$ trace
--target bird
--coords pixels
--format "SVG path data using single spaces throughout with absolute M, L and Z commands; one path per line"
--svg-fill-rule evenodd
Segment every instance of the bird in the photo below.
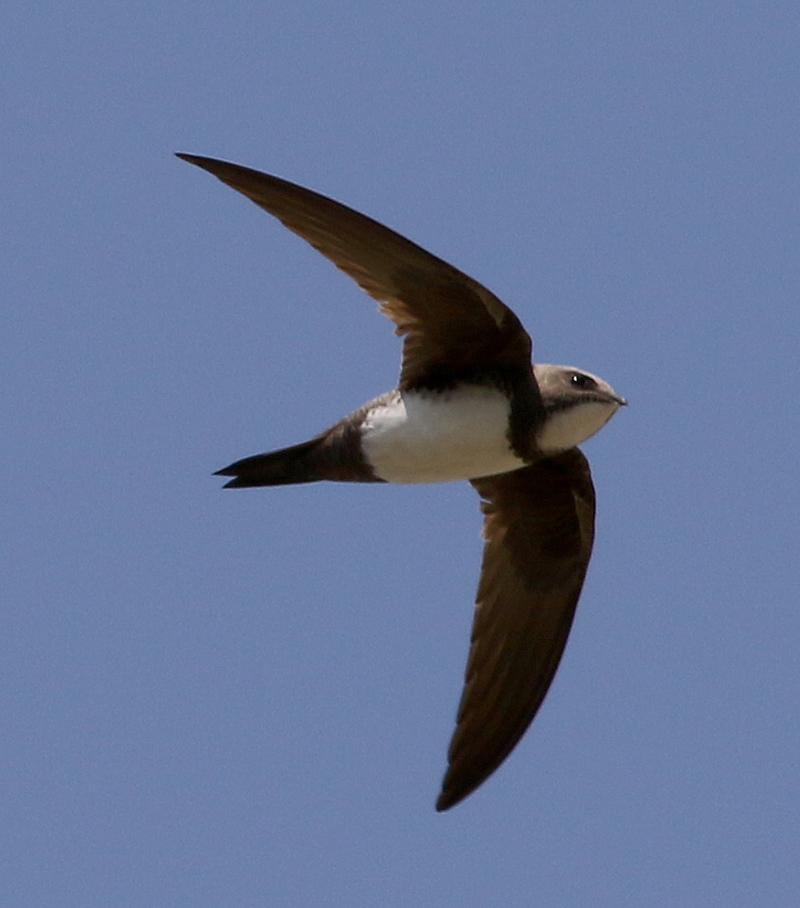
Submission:
M 277 177 L 217 159 L 179 152 L 176 156 L 207 171 L 268 212 L 321 253 L 375 299 L 403 341 L 398 387 L 369 401 L 305 442 L 238 460 L 214 474 L 229 477 L 226 489 L 330 481 L 348 482 L 421 483 L 468 480 L 477 492 L 483 517 L 483 551 L 463 687 L 436 809 L 446 811 L 467 797 L 503 763 L 531 723 L 551 685 L 567 641 L 592 550 L 595 518 L 595 493 L 588 461 L 577 446 L 598 431 L 626 401 L 598 376 L 576 367 L 532 362 L 532 341 L 516 314 L 481 283 L 382 224 L 330 198 Z

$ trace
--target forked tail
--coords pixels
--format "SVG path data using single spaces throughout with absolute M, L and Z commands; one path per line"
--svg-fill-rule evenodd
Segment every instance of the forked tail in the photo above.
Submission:
M 380 481 L 363 458 L 360 448 L 360 438 L 354 428 L 346 423 L 340 423 L 323 433 L 305 442 L 275 451 L 244 458 L 218 471 L 215 475 L 234 477 L 226 484 L 225 488 L 268 486 L 305 483 L 326 480 L 357 482 L 371 482 Z

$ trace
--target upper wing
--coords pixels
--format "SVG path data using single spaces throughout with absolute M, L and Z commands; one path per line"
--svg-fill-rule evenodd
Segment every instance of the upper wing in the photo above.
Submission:
M 473 791 L 500 765 L 526 730 L 544 699 L 564 649 L 590 557 L 593 539 L 595 499 L 588 462 L 580 450 L 574 449 L 510 473 L 471 480 L 482 499 L 484 552 L 464 688 L 448 755 L 449 763 L 436 809 L 448 809 Z
M 481 284 L 383 225 L 335 201 L 284 180 L 245 167 L 203 157 L 179 153 L 178 157 L 207 170 L 282 221 L 286 227 L 301 236 L 381 303 L 380 309 L 395 323 L 397 333 L 405 336 L 399 388 L 435 386 L 475 371 L 509 366 L 529 368 L 532 342 L 514 313 Z

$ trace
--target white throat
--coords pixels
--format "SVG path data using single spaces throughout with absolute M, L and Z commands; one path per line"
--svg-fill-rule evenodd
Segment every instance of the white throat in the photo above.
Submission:
M 620 404 L 594 401 L 586 401 L 574 405 L 564 410 L 558 410 L 551 413 L 537 435 L 537 445 L 543 453 L 552 454 L 575 447 L 596 433 L 610 418 L 618 408 Z

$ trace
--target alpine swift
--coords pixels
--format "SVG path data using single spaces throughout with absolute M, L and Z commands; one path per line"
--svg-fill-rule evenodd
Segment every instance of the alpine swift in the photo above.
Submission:
M 532 341 L 514 312 L 478 282 L 383 225 L 331 199 L 271 175 L 211 158 L 179 153 L 179 157 L 206 170 L 270 213 L 319 251 L 376 300 L 403 340 L 398 387 L 368 402 L 308 441 L 237 461 L 216 474 L 232 477 L 225 487 L 254 487 L 319 481 L 421 483 L 468 479 L 482 500 L 484 548 L 464 684 L 437 809 L 449 809 L 476 789 L 508 756 L 538 711 L 562 657 L 590 557 L 594 532 L 595 494 L 587 459 L 576 446 L 597 432 L 626 401 L 600 378 L 576 367 L 531 363 Z

